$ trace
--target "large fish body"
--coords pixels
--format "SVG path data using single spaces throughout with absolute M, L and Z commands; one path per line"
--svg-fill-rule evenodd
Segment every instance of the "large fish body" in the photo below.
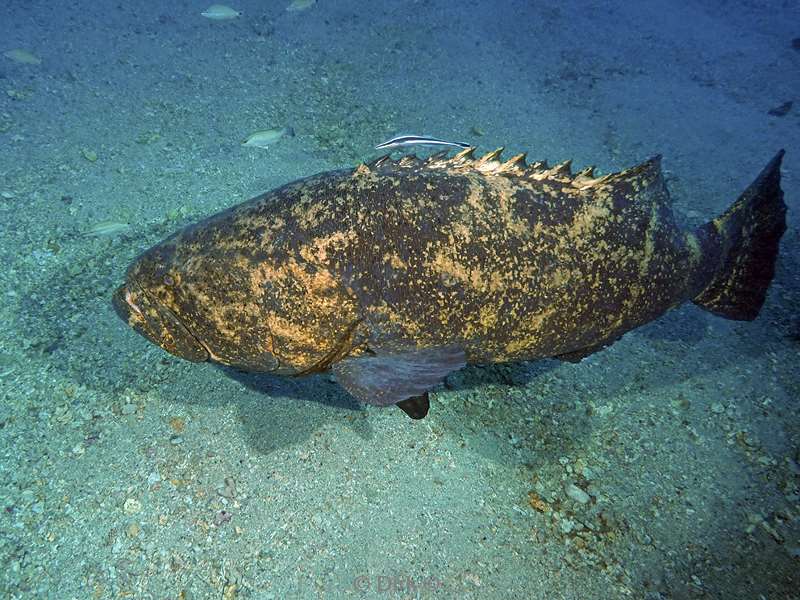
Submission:
M 184 229 L 144 253 L 129 269 L 126 282 L 114 295 L 115 308 L 131 327 L 172 354 L 194 361 L 208 360 L 245 370 L 297 375 L 333 369 L 343 387 L 362 400 L 379 405 L 398 404 L 415 418 L 427 413 L 427 391 L 466 363 L 491 363 L 553 357 L 578 360 L 688 300 L 724 317 L 748 320 L 757 316 L 772 277 L 780 238 L 785 228 L 785 206 L 781 197 L 780 152 L 725 214 L 694 230 L 681 229 L 675 222 L 658 157 L 619 173 L 596 178 L 590 168 L 573 175 L 568 162 L 549 168 L 545 163 L 526 164 L 522 154 L 502 163 L 499 150 L 475 159 L 471 148 L 451 157 L 380 159 L 353 169 L 328 172 L 290 183 Z

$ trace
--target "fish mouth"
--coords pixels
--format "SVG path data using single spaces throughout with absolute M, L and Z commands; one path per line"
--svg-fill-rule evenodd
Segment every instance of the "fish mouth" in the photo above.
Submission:
M 200 342 L 170 309 L 151 297 L 135 280 L 129 278 L 126 283 L 115 290 L 112 297 L 112 304 L 119 317 L 138 333 L 174 356 L 193 362 L 204 362 L 210 360 L 210 353 L 204 344 Z

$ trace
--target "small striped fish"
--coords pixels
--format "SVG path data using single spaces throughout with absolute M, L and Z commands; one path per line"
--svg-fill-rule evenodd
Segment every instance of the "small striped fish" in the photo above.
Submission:
M 460 142 L 452 142 L 424 136 L 405 135 L 395 137 L 375 146 L 375 149 L 384 150 L 393 149 L 402 147 L 418 145 L 425 146 L 451 146 L 464 149 L 472 147 L 471 144 Z

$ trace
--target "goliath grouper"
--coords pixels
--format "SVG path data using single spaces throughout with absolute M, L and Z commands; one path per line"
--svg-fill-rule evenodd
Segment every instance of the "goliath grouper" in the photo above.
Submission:
M 171 354 L 194 362 L 211 361 L 243 370 L 297 376 L 333 369 L 340 384 L 356 398 L 380 406 L 396 404 L 414 419 L 427 415 L 429 390 L 465 364 L 529 360 L 546 357 L 577 361 L 688 300 L 721 317 L 750 321 L 758 315 L 774 272 L 779 240 L 785 229 L 785 206 L 780 185 L 781 150 L 725 214 L 692 231 L 680 229 L 675 222 L 658 156 L 623 172 L 596 177 L 590 167 L 573 175 L 569 161 L 550 168 L 543 161 L 527 165 L 523 154 L 501 163 L 501 149 L 474 159 L 472 147 L 450 157 L 442 153 L 423 160 L 410 155 L 395 161 L 386 156 L 353 169 L 328 172 L 287 184 L 184 229 L 144 253 L 128 270 L 126 283 L 113 294 L 116 311 L 132 328 Z

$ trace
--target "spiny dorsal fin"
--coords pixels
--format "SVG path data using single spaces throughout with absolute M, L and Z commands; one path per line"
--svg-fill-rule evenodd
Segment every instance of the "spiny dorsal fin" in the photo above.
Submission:
M 594 173 L 595 166 L 588 166 L 577 173 L 572 181 L 572 185 L 577 188 L 581 189 L 592 186 L 596 180 Z
M 420 159 L 414 154 L 404 156 L 397 161 L 397 164 L 401 167 L 408 167 L 416 165 L 420 162 Z
M 573 175 L 571 167 L 573 161 L 567 160 L 550 167 L 545 159 L 526 165 L 526 153 L 517 154 L 505 162 L 500 160 L 504 147 L 498 148 L 476 159 L 474 155 L 477 147 L 470 147 L 462 150 L 449 159 L 447 150 L 438 152 L 423 160 L 413 154 L 404 156 L 394 162 L 387 154 L 361 166 L 369 170 L 388 165 L 400 168 L 450 169 L 461 172 L 476 171 L 484 175 L 498 175 L 518 177 L 535 181 L 549 180 L 581 189 L 607 184 L 616 181 L 631 181 L 640 180 L 641 184 L 649 184 L 660 175 L 660 155 L 655 156 L 638 165 L 622 171 L 601 176 L 595 176 L 595 166 L 588 166 Z M 358 172 L 364 170 L 359 166 Z
M 543 160 L 541 161 L 537 161 L 533 163 L 527 168 L 530 173 L 541 173 L 547 171 L 549 168 L 547 160 Z
M 643 185 L 649 184 L 659 176 L 661 172 L 660 166 L 661 156 L 657 155 L 639 164 L 619 172 L 611 173 L 598 177 L 581 176 L 586 169 L 580 173 L 573 179 L 572 185 L 580 189 L 584 189 L 595 186 L 604 185 L 612 182 L 633 181 L 639 179 Z
M 499 173 L 509 173 L 519 175 L 523 173 L 526 167 L 526 153 L 521 153 L 514 156 L 510 159 L 499 166 L 496 172 Z
M 494 162 L 499 161 L 501 155 L 504 150 L 504 147 L 500 147 L 487 153 L 478 160 L 479 163 L 483 163 Z
M 389 154 L 384 154 L 386 155 L 381 156 L 366 164 L 367 167 L 373 170 L 391 162 L 391 158 Z
M 572 163 L 571 158 L 556 165 L 549 170 L 547 174 L 549 177 L 556 178 L 572 178 L 571 163 Z
M 479 171 L 487 173 L 493 173 L 497 170 L 501 163 L 500 163 L 499 159 L 505 147 L 501 147 L 484 155 L 473 164 L 473 168 Z
M 424 160 L 423 165 L 428 168 L 441 168 L 447 166 L 449 163 L 448 154 L 448 150 L 444 150 L 434 154 L 430 156 Z
M 457 163 L 461 163 L 470 161 L 474 160 L 474 152 L 476 151 L 476 147 L 472 146 L 474 147 L 467 148 L 457 153 L 451 160 L 452 162 Z
M 353 176 L 355 177 L 367 175 L 371 172 L 371 166 L 363 163 L 357 166 L 353 172 Z

